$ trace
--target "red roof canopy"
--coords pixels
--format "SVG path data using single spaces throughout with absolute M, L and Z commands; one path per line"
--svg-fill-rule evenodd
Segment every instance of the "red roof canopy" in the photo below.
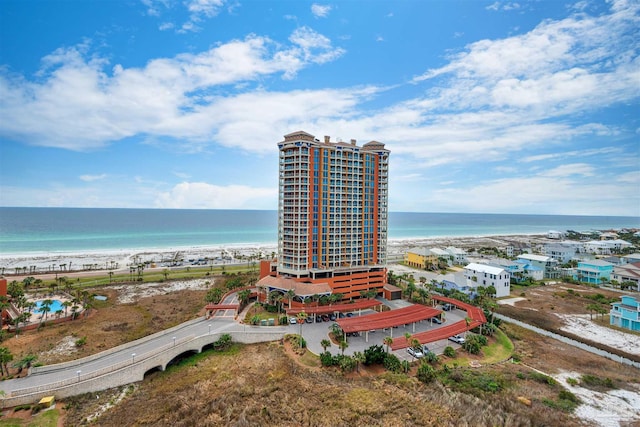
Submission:
M 451 298 L 433 295 L 432 299 L 451 304 L 467 311 L 467 316 L 469 319 L 469 325 L 466 320 L 462 320 L 449 325 L 444 326 L 437 329 L 413 334 L 411 338 L 416 339 L 422 344 L 436 341 L 450 337 L 454 335 L 462 333 L 486 323 L 486 318 L 482 309 L 467 303 Z M 405 336 L 394 338 L 391 348 L 395 350 L 410 346 Z
M 301 312 L 304 312 L 308 314 L 326 314 L 338 312 L 350 312 L 355 310 L 366 309 L 382 305 L 380 301 L 373 299 L 361 299 L 351 303 L 345 303 L 335 304 L 328 306 L 320 306 L 298 307 L 287 309 L 286 312 L 289 315 L 296 315 Z
M 338 319 L 337 322 L 341 329 L 346 333 L 358 332 L 375 329 L 381 329 L 413 323 L 431 318 L 440 314 L 441 310 L 421 305 L 411 305 L 411 306 L 399 309 L 357 317 L 342 319 Z

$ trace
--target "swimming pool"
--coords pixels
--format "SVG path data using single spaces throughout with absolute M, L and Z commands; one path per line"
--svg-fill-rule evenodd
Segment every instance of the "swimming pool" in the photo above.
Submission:
M 50 305 L 50 309 L 49 313 L 54 313 L 59 310 L 63 310 L 64 308 L 61 301 L 56 299 L 52 299 L 52 304 Z M 41 311 L 40 309 L 44 300 L 39 300 L 35 302 L 36 306 L 33 311 L 35 313 L 40 313 Z

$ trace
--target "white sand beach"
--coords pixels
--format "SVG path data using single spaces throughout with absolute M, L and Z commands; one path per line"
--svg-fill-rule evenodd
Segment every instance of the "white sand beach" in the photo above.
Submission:
M 0 273 L 8 277 L 20 277 L 31 276 L 48 272 L 63 274 L 74 272 L 89 273 L 93 271 L 115 270 L 114 271 L 128 270 L 130 266 L 145 263 L 152 263 L 158 268 L 165 268 L 171 265 L 172 261 L 183 260 L 184 265 L 192 264 L 200 260 L 207 260 L 207 265 L 218 265 L 251 262 L 250 257 L 254 260 L 268 258 L 277 253 L 276 243 L 254 245 L 246 244 L 217 246 L 187 247 L 168 249 L 127 249 L 103 251 L 71 252 L 60 252 L 0 255 Z M 444 248 L 451 246 L 471 251 L 481 247 L 505 247 L 511 244 L 518 247 L 549 242 L 550 240 L 541 235 L 503 235 L 499 236 L 445 237 L 418 239 L 400 239 L 388 241 L 388 263 L 398 262 L 408 249 L 413 247 Z

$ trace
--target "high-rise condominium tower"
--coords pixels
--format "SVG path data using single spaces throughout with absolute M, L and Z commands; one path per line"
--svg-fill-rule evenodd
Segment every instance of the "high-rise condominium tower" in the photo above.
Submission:
M 279 143 L 279 205 L 277 274 L 310 283 L 328 283 L 334 293 L 342 293 L 345 298 L 359 296 L 360 291 L 374 289 L 381 290 L 386 281 L 385 272 L 387 248 L 388 200 L 388 164 L 389 152 L 381 142 L 371 141 L 359 147 L 354 139 L 349 142 L 331 142 L 327 135 L 322 141 L 303 131 L 298 131 L 284 136 L 284 141 Z

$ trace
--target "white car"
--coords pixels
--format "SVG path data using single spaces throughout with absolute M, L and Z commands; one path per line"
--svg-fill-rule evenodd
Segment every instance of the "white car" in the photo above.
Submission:
M 296 317 L 291 317 L 290 320 L 289 319 L 291 325 L 293 325 L 297 324 L 297 320 Z
M 410 347 L 406 349 L 408 353 L 415 358 L 421 358 L 425 355 L 424 354 L 421 349 L 417 349 L 412 347 Z
M 463 336 L 459 335 L 455 335 L 453 336 L 448 338 L 449 340 L 461 345 L 465 343 L 465 339 Z

